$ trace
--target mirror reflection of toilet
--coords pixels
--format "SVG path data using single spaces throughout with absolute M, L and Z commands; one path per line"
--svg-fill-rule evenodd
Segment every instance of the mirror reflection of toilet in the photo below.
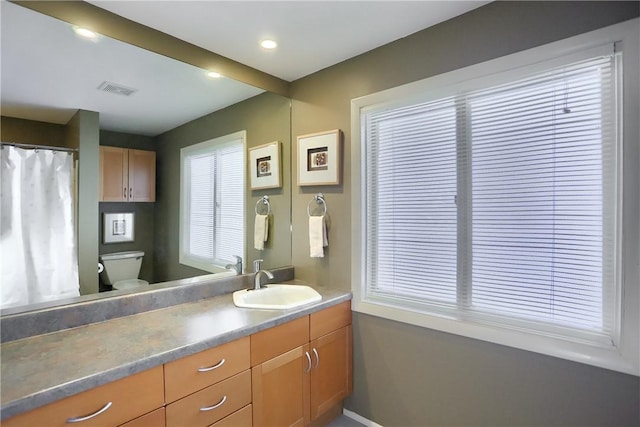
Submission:
M 140 251 L 127 251 L 99 255 L 99 259 L 104 268 L 100 275 L 104 284 L 111 285 L 113 289 L 130 289 L 148 285 L 147 281 L 138 279 L 138 277 L 144 256 L 144 252 Z

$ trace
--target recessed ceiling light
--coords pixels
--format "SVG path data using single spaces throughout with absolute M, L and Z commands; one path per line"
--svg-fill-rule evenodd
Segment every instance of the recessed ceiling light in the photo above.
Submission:
M 219 73 L 211 71 L 213 72 L 207 72 L 207 76 L 211 78 L 219 78 L 223 76 Z
M 261 46 L 266 49 L 274 49 L 277 47 L 277 43 L 273 40 L 267 39 L 261 42 Z
M 74 27 L 74 30 L 76 34 L 85 38 L 90 39 L 95 39 L 99 36 L 94 32 L 88 29 L 80 27 Z

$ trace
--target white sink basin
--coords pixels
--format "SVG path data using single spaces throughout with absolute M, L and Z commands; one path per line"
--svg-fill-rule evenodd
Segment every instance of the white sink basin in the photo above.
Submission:
M 271 309 L 288 309 L 321 300 L 320 294 L 310 287 L 302 285 L 270 284 L 258 290 L 250 290 L 244 289 L 233 293 L 233 301 L 236 306 L 244 308 Z

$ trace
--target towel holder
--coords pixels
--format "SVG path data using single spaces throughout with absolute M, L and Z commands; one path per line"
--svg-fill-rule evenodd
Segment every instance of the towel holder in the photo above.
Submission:
M 260 215 L 259 211 L 258 210 L 260 204 L 262 203 L 262 204 L 267 206 L 267 213 L 262 215 L 267 215 L 271 214 L 271 209 L 268 195 L 264 195 L 256 202 L 255 211 L 256 215 Z
M 324 209 L 324 211 L 322 215 L 325 215 L 327 212 L 327 206 L 323 193 L 317 193 L 309 203 L 307 207 L 307 212 L 310 217 L 312 217 L 310 207 L 311 209 L 311 205 L 314 201 L 317 204 L 322 204 Z

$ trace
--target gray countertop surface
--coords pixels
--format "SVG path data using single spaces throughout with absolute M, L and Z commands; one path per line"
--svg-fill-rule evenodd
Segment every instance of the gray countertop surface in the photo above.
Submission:
M 254 333 L 289 321 L 351 299 L 350 292 L 318 287 L 322 301 L 288 310 L 263 310 L 238 308 L 233 304 L 232 293 L 206 299 L 46 334 L 13 341 L 0 345 L 1 368 L 1 394 L 0 419 L 5 419 L 72 395 L 101 385 Z

